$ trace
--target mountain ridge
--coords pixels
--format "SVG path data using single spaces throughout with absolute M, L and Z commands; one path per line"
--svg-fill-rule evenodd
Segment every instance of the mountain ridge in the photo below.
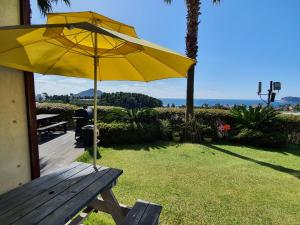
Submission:
M 293 103 L 300 103 L 300 97 L 289 96 L 281 98 L 281 101 Z
M 93 88 L 83 91 L 80 92 L 74 95 L 76 97 L 93 97 L 94 95 L 94 89 Z M 103 92 L 99 90 L 97 90 L 97 95 L 100 96 Z

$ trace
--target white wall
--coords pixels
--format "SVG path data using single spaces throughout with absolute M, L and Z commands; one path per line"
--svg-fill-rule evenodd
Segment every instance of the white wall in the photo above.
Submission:
M 18 186 L 28 182 L 31 178 L 30 169 L 30 161 L 28 135 L 25 92 L 24 87 L 24 81 L 23 72 L 6 68 L 0 67 L 0 193 L 3 193 Z M 0 0 L 0 26 L 9 25 L 15 25 L 20 23 L 20 11 L 19 0 Z

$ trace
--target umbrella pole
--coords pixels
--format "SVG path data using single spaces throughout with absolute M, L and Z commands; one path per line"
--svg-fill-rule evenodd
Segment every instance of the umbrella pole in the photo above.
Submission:
M 94 36 L 95 43 L 94 46 L 94 121 L 93 140 L 93 165 L 96 170 L 97 151 L 97 80 L 98 62 L 98 58 L 97 37 L 97 33 L 95 33 Z

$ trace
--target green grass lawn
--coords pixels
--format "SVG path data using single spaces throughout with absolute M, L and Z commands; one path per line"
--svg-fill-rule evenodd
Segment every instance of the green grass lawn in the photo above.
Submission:
M 148 200 L 163 205 L 163 210 L 160 224 L 177 225 L 236 225 L 254 225 L 269 224 L 300 225 L 300 148 L 292 147 L 280 150 L 270 150 L 238 146 L 214 144 L 209 145 L 187 144 L 157 143 L 156 144 L 108 148 L 101 148 L 102 157 L 97 163 L 123 169 L 124 173 L 120 178 L 114 192 L 120 202 L 124 204 L 133 205 L 136 199 Z M 89 225 L 112 224 L 112 219 L 103 213 L 92 214 L 85 223 Z M 84 154 L 79 160 L 88 161 L 88 154 Z

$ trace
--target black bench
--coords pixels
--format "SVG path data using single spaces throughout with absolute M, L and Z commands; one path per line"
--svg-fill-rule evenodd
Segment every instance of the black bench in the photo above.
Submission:
M 124 221 L 123 225 L 157 225 L 159 222 L 159 217 L 162 210 L 162 206 L 152 203 L 140 200 L 138 200 L 133 207 L 128 213 Z
M 66 132 L 66 128 L 67 130 L 66 124 L 67 126 L 67 121 L 62 121 L 60 122 L 55 123 L 42 127 L 40 127 L 36 130 L 40 133 L 42 132 L 54 130 L 53 128 L 62 127 L 63 127 L 63 130 L 65 134 Z

